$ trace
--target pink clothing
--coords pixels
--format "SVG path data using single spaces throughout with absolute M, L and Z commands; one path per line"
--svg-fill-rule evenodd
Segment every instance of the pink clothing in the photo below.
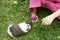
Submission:
M 57 11 L 60 7 L 60 0 L 30 0 L 30 10 L 31 8 L 42 7 L 40 6 L 48 8 L 49 9 L 53 12 Z M 59 18 L 60 20 L 60 17 L 58 17 Z

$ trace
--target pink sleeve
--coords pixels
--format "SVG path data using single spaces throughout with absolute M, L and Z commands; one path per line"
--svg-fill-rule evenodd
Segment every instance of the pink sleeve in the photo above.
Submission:
M 37 7 L 41 6 L 41 1 L 39 0 L 30 0 L 30 8 Z

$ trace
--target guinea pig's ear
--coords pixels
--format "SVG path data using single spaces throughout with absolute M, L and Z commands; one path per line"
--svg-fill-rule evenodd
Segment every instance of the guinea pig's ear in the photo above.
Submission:
M 32 27 L 32 21 L 29 22 L 29 23 L 25 21 L 25 23 L 30 24 Z
M 21 0 L 21 2 L 22 2 L 26 0 Z
M 31 21 L 29 23 L 32 27 L 32 21 Z
M 29 24 L 29 23 L 25 21 L 25 23 Z

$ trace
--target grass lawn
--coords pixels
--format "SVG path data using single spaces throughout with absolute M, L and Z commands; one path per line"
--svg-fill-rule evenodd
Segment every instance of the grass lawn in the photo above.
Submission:
M 19 23 L 24 21 L 23 18 L 24 15 L 26 19 L 28 22 L 30 21 L 29 16 L 29 0 L 24 0 L 26 1 L 20 0 L 16 0 L 17 2 L 17 4 L 12 3 L 15 1 L 13 0 L 0 0 L 0 40 L 14 40 L 14 39 L 10 37 L 7 33 L 7 28 L 10 24 L 14 24 Z M 31 31 L 27 34 L 23 36 L 16 37 L 16 40 L 60 40 L 60 21 L 56 19 L 54 21 L 50 26 L 45 26 L 41 25 L 41 19 L 47 15 L 49 15 L 51 13 L 48 9 L 42 8 L 38 11 L 38 14 L 39 18 L 38 22 L 34 23 L 33 24 Z

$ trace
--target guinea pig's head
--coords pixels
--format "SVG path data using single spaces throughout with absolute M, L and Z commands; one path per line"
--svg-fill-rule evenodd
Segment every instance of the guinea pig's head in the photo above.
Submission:
M 19 24 L 19 26 L 23 32 L 27 32 L 31 29 L 31 25 L 29 23 L 23 22 Z

